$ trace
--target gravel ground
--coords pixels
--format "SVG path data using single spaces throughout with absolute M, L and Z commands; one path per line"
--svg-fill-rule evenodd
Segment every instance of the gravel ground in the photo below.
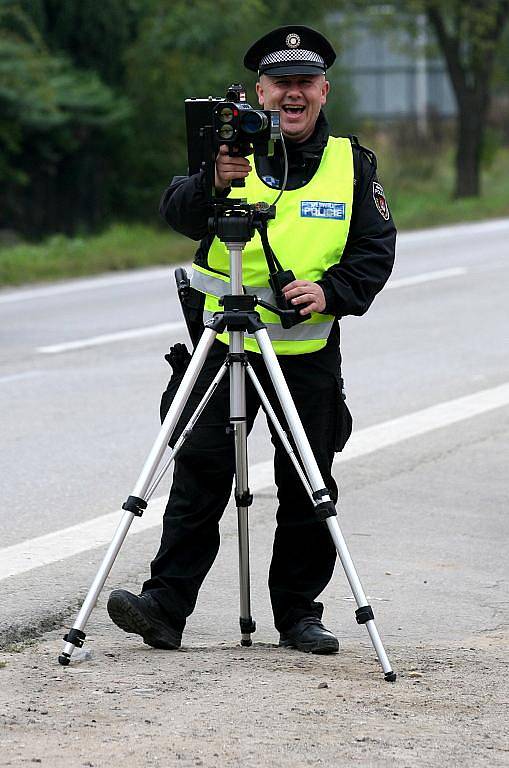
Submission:
M 34 763 L 50 766 L 109 766 L 113 759 L 131 767 L 159 766 L 256 767 L 346 766 L 355 763 L 364 766 L 509 766 L 509 745 L 507 739 L 507 655 L 509 635 L 504 629 L 475 633 L 460 645 L 393 645 L 389 651 L 399 675 L 397 683 L 386 684 L 368 641 L 347 642 L 336 656 L 318 657 L 259 642 L 247 649 L 230 643 L 210 644 L 195 632 L 181 651 L 167 652 L 150 649 L 133 636 L 127 636 L 108 623 L 103 602 L 96 613 L 97 634 L 87 637 L 87 650 L 77 651 L 70 666 L 62 669 L 57 662 L 62 633 L 52 632 L 30 645 L 3 651 L 0 657 L 0 766 L 18 766 Z

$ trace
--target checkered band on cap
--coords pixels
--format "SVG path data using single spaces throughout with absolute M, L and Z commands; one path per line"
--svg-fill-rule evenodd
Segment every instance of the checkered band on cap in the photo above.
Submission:
M 325 70 L 325 64 L 323 58 L 313 51 L 298 49 L 290 49 L 273 52 L 263 57 L 259 64 L 259 69 L 268 65 L 280 64 L 297 61 L 300 63 L 308 62 L 310 64 L 315 64 L 321 67 Z

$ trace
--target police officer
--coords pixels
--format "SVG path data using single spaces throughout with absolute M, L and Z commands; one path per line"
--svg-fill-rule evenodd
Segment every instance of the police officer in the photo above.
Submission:
M 257 96 L 263 108 L 280 110 L 281 126 L 287 148 L 289 168 L 287 184 L 269 228 L 271 246 L 285 269 L 292 269 L 297 279 L 285 287 L 285 296 L 308 320 L 285 331 L 274 315 L 260 310 L 325 483 L 334 501 L 338 490 L 331 473 L 333 455 L 347 441 L 352 423 L 341 395 L 339 319 L 346 315 L 362 315 L 385 284 L 393 267 L 396 232 L 376 170 L 376 157 L 354 138 L 332 138 L 323 110 L 330 87 L 325 75 L 336 56 L 327 38 L 305 26 L 286 26 L 274 30 L 254 43 L 244 57 L 245 67 L 258 73 Z M 226 429 L 229 419 L 228 383 L 225 377 L 177 457 L 172 488 L 165 514 L 160 547 L 151 565 L 151 574 L 138 597 L 124 590 L 113 590 L 108 601 L 109 616 L 124 631 L 137 633 L 151 646 L 169 649 L 179 648 L 186 619 L 194 608 L 199 589 L 219 548 L 219 521 L 230 496 L 234 471 L 233 437 Z M 315 653 L 334 653 L 339 649 L 337 638 L 321 624 L 323 605 L 316 600 L 331 578 L 336 552 L 326 526 L 315 517 L 311 503 L 277 435 L 269 423 L 275 451 L 274 464 L 279 503 L 269 583 L 275 625 L 280 634 L 280 644 Z M 192 287 L 202 295 L 205 319 L 219 307 L 217 297 L 224 294 L 229 265 L 226 247 L 208 232 L 208 211 L 202 173 L 186 177 L 176 177 L 163 195 L 160 212 L 172 228 L 200 242 L 195 258 Z M 215 178 L 216 194 L 227 196 L 233 179 L 245 178 L 244 196 L 251 202 L 272 201 L 283 180 L 283 157 L 279 143 L 274 157 L 231 157 L 222 145 L 216 159 Z M 225 358 L 227 338 L 219 337 L 214 344 L 180 422 L 195 408 Z M 267 267 L 258 235 L 245 247 L 243 284 L 254 287 L 267 286 Z M 245 338 L 247 354 L 280 419 L 284 421 L 255 340 Z M 247 422 L 250 430 L 260 403 L 249 381 L 247 385 Z

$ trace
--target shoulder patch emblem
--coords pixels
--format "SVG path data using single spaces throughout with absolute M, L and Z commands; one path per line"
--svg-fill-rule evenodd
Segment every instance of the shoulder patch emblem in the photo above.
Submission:
M 390 216 L 389 210 L 382 185 L 378 182 L 373 182 L 373 196 L 375 204 L 380 214 L 384 220 L 388 221 Z

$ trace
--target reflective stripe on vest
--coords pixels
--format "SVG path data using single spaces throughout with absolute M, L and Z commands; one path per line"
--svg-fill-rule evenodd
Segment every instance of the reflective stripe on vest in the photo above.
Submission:
M 272 342 L 289 342 L 292 344 L 295 342 L 306 342 L 320 338 L 326 341 L 332 328 L 333 321 L 315 325 L 311 325 L 306 322 L 298 324 L 288 329 L 283 329 L 280 323 L 273 323 L 263 322 L 266 326 L 269 337 Z M 205 310 L 203 314 L 204 323 L 213 319 L 214 313 Z M 245 340 L 253 341 L 256 346 L 255 351 L 259 351 L 257 344 L 252 334 L 246 333 Z M 223 334 L 219 334 L 217 339 L 222 339 Z M 246 343 L 246 349 L 248 348 Z
M 353 197 L 353 161 L 350 140 L 330 137 L 321 159 L 320 165 L 313 177 L 304 187 L 284 192 L 277 206 L 277 218 L 269 222 L 268 229 L 270 243 L 284 269 L 292 269 L 297 279 L 315 281 L 321 278 L 327 269 L 340 261 L 348 235 Z M 324 346 L 333 324 L 334 316 L 315 313 L 306 321 L 290 329 L 282 329 L 278 316 L 262 307 L 257 307 L 261 319 L 267 326 L 276 354 L 300 354 L 316 351 Z M 229 293 L 229 254 L 223 243 L 214 237 L 208 255 L 209 269 L 194 264 L 191 285 L 205 294 L 205 317 L 222 310 L 216 297 Z M 243 251 L 242 268 L 244 291 L 274 304 L 275 300 L 268 284 L 268 270 L 259 235 L 258 231 Z M 253 171 L 246 179 L 245 196 L 249 202 L 273 202 L 278 191 L 267 186 Z M 257 341 L 246 335 L 245 349 L 258 352 Z M 227 333 L 217 336 L 221 341 L 228 342 Z
M 229 287 L 229 280 L 220 278 L 211 274 L 209 271 L 202 271 L 202 268 L 193 265 L 191 280 L 191 286 L 202 293 L 209 294 L 219 298 L 228 293 Z M 256 286 L 243 286 L 244 293 L 255 296 L 269 303 L 275 304 L 275 297 L 270 287 Z

